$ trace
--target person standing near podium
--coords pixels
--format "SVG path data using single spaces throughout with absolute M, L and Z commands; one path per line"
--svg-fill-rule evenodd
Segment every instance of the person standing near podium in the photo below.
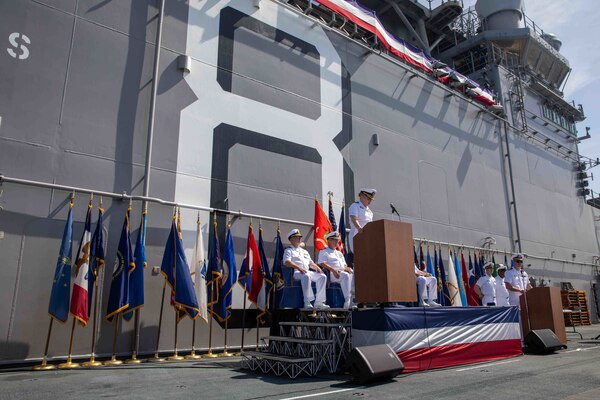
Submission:
M 505 282 L 505 276 L 507 268 L 504 264 L 498 264 L 497 270 L 498 276 L 494 279 L 496 279 L 496 306 L 509 306 L 509 293 L 506 287 Z
M 351 205 L 348 210 L 351 225 L 349 245 L 351 252 L 354 252 L 353 241 L 355 235 L 362 232 L 363 227 L 368 223 L 373 221 L 373 213 L 370 209 L 369 206 L 373 199 L 377 191 L 374 189 L 364 188 L 359 191 L 359 200 Z
M 341 288 L 344 298 L 344 303 L 343 308 L 347 309 L 351 307 L 352 297 L 354 290 L 354 277 L 353 270 L 347 266 L 344 255 L 339 251 L 336 248 L 340 239 L 340 234 L 335 231 L 330 233 L 326 236 L 328 247 L 319 252 L 318 263 L 322 268 L 330 271 L 330 281 L 336 283 L 340 283 Z
M 330 308 L 325 304 L 326 298 L 326 288 L 327 278 L 318 265 L 315 264 L 307 251 L 300 246 L 302 237 L 301 232 L 297 229 L 292 229 L 288 234 L 288 240 L 292 243 L 290 247 L 286 248 L 282 259 L 285 266 L 294 269 L 293 278 L 301 282 L 304 301 L 304 307 L 309 309 L 313 308 L 311 301 L 315 299 L 314 308 Z M 316 291 L 316 296 L 313 292 L 311 283 L 315 281 Z
M 524 256 L 520 253 L 515 253 L 512 258 L 514 262 L 514 268 L 505 273 L 505 284 L 509 294 L 509 304 L 512 306 L 520 306 L 520 296 L 528 290 L 532 288 L 529 282 L 528 274 L 522 270 Z
M 492 262 L 489 262 L 484 265 L 485 275 L 479 278 L 474 286 L 474 290 L 481 300 L 483 306 L 496 306 L 496 279 L 492 276 L 494 265 Z

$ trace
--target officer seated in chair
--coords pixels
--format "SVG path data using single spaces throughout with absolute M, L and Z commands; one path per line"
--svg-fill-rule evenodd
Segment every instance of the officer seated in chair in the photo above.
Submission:
M 418 293 L 419 297 L 419 306 L 424 307 L 434 307 L 441 305 L 434 301 L 437 299 L 437 279 L 429 273 L 424 271 L 419 270 L 415 264 L 415 272 L 417 284 Z
M 326 296 L 326 288 L 327 278 L 318 265 L 315 264 L 307 251 L 300 246 L 302 235 L 298 229 L 292 229 L 288 234 L 288 239 L 292 245 L 284 250 L 283 261 L 285 266 L 294 269 L 293 279 L 301 281 L 304 303 L 304 308 L 313 308 L 311 301 L 315 299 L 314 308 L 330 308 L 325 304 Z M 311 282 L 315 282 L 316 290 L 316 297 L 313 292 Z
M 330 271 L 330 281 L 334 283 L 339 283 L 344 297 L 344 303 L 343 308 L 349 309 L 352 305 L 352 297 L 354 290 L 354 277 L 353 270 L 347 266 L 343 255 L 340 251 L 336 250 L 341 235 L 337 232 L 331 232 L 326 236 L 328 247 L 320 251 L 318 258 L 318 264 L 324 269 Z

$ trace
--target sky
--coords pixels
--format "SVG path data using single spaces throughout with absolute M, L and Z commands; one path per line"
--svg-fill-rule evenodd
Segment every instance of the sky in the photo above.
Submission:
M 583 122 L 577 124 L 578 136 L 584 136 L 586 132 L 586 127 L 590 127 L 591 139 L 581 141 L 579 148 L 580 154 L 593 159 L 600 157 L 600 94 L 600 75 L 596 70 L 600 65 L 600 40 L 597 39 L 600 33 L 600 2 L 585 0 L 524 0 L 524 8 L 526 15 L 546 32 L 555 34 L 562 42 L 560 53 L 568 59 L 572 70 L 564 90 L 564 98 L 569 102 L 573 101 L 577 104 L 582 104 L 586 118 Z M 590 180 L 590 188 L 595 192 L 600 193 L 600 165 L 587 172 L 594 175 L 595 181 Z M 464 0 L 465 9 L 469 6 L 474 6 L 477 0 Z

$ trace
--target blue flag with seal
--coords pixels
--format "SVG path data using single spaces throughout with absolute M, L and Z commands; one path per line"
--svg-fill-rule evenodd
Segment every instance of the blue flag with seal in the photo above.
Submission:
M 436 276 L 435 270 L 433 265 L 429 250 L 429 246 L 427 246 L 426 263 L 426 272 L 430 273 L 432 277 L 433 276 Z
M 90 264 L 88 282 L 88 310 L 92 310 L 92 299 L 95 286 L 97 281 L 100 268 L 104 267 L 105 261 L 104 241 L 103 220 L 103 216 L 104 210 L 100 204 L 98 215 L 98 219 L 95 230 L 92 236 L 90 255 Z
M 257 306 L 262 312 L 257 317 L 264 315 L 265 313 L 269 311 L 270 298 L 272 294 L 273 284 L 273 279 L 269 267 L 268 261 L 266 255 L 263 237 L 263 229 L 259 224 L 259 237 L 258 250 L 261 261 L 263 276 L 264 298 L 259 297 L 257 304 Z
M 129 215 L 132 208 L 128 207 L 122 229 L 113 271 L 107 309 L 106 319 L 111 322 L 113 318 L 127 308 L 129 304 L 129 274 L 135 268 L 135 264 L 133 260 L 133 255 L 129 227 Z
M 177 228 L 174 215 L 169 236 L 167 240 L 161 266 L 161 272 L 165 277 L 173 293 L 173 299 L 175 307 L 181 310 L 187 314 L 191 319 L 195 319 L 199 314 L 199 308 L 198 301 L 196 297 L 188 263 L 185 256 L 183 244 Z
M 334 211 L 333 213 L 333 208 L 331 196 L 329 196 L 328 207 L 328 217 L 330 221 L 333 231 L 337 231 L 338 228 L 337 225 L 335 218 Z
M 69 312 L 71 273 L 71 267 L 73 223 L 72 209 L 73 207 L 73 200 L 69 204 L 69 210 L 66 223 L 64 228 L 59 255 L 57 260 L 51 292 L 48 310 L 48 314 L 56 320 L 63 322 L 67 320 Z
M 215 217 L 213 220 L 213 229 L 212 242 L 210 243 L 208 255 L 208 262 L 206 278 L 207 284 L 207 305 L 211 306 L 211 313 L 214 313 L 214 308 L 218 302 L 219 292 L 219 285 L 222 274 L 222 269 L 220 247 L 217 229 L 217 222 Z
M 275 253 L 274 257 L 272 271 L 272 275 L 274 288 L 270 297 L 269 304 L 269 308 L 272 313 L 278 307 L 278 300 L 277 291 L 283 288 L 284 285 L 282 271 L 282 261 L 284 250 L 283 244 L 282 243 L 280 230 L 278 228 L 275 244 Z
M 224 276 L 222 280 L 222 285 L 220 288 L 220 292 L 219 301 L 217 307 L 217 317 L 221 322 L 229 318 L 231 313 L 230 310 L 232 306 L 232 291 L 236 281 L 237 281 L 237 271 L 232 237 L 230 227 L 228 227 L 223 257 L 223 272 Z
M 133 317 L 133 311 L 143 306 L 145 301 L 144 296 L 144 271 L 147 265 L 145 252 L 145 248 L 147 217 L 147 213 L 144 209 L 136 242 L 134 257 L 135 269 L 130 273 L 129 280 L 129 305 L 123 314 L 123 318 L 128 321 Z

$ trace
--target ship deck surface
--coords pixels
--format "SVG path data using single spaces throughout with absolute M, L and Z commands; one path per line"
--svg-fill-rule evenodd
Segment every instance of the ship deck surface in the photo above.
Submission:
M 600 335 L 600 324 L 576 328 L 583 338 L 568 332 L 568 349 L 549 355 L 528 355 L 487 363 L 401 375 L 394 380 L 367 386 L 352 385 L 349 375 L 323 375 L 313 378 L 302 377 L 294 380 L 244 371 L 239 368 L 240 359 L 236 357 L 155 364 L 147 363 L 137 366 L 107 367 L 66 371 L 33 372 L 28 368 L 6 368 L 0 371 L 0 399 L 97 398 L 162 399 L 289 399 L 312 398 L 335 399 L 362 398 L 389 399 L 463 399 L 476 398 L 511 399 L 600 399 L 600 340 L 590 339 Z

